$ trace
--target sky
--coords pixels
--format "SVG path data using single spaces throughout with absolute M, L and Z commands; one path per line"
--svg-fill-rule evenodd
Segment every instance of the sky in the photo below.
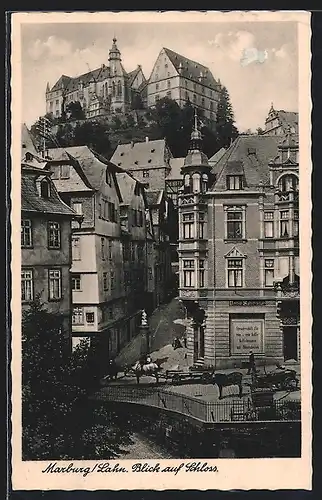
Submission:
M 52 87 L 61 75 L 76 76 L 97 68 L 104 64 L 108 65 L 108 53 L 115 35 L 121 53 L 123 66 L 129 72 L 141 64 L 145 77 L 149 77 L 157 57 L 163 46 L 175 51 L 210 68 L 215 78 L 228 88 L 237 126 L 240 132 L 250 129 L 255 131 L 257 127 L 264 127 L 264 122 L 272 101 L 275 109 L 298 111 L 298 62 L 297 27 L 295 22 L 246 22 L 142 23 L 130 23 L 89 23 L 21 24 L 22 66 L 22 121 L 29 126 L 40 116 L 45 113 L 45 92 L 47 81 Z M 247 57 L 247 65 L 241 62 L 245 49 Z M 251 60 L 257 53 L 259 62 Z

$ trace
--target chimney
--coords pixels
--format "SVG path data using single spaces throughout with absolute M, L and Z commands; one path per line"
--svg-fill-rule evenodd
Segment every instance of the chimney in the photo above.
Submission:
M 145 138 L 145 142 L 149 142 L 149 137 L 146 136 Z

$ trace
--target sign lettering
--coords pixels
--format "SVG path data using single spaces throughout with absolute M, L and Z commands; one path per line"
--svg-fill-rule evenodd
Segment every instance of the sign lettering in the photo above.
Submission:
M 234 319 L 231 323 L 231 354 L 243 355 L 248 354 L 251 350 L 255 353 L 263 353 L 263 330 L 264 322 L 260 319 L 250 319 Z

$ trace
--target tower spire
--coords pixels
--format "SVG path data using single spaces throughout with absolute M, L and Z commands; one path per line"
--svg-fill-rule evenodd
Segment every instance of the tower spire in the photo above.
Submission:
M 198 128 L 198 122 L 197 109 L 195 106 L 194 117 L 194 125 L 192 133 L 191 132 L 190 150 L 194 150 L 201 151 L 202 137 L 200 132 Z

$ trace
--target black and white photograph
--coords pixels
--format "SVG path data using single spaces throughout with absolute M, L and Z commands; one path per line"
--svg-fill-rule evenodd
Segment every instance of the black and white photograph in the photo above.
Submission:
M 197 487 L 202 489 L 222 483 L 223 488 L 266 488 L 269 480 L 297 488 L 310 485 L 311 346 L 310 203 L 310 138 L 309 13 L 291 11 L 228 13 L 151 12 L 103 13 L 13 13 L 12 46 L 12 296 L 13 458 L 13 478 L 26 489 L 94 489 L 96 484 L 109 489 L 137 488 L 142 481 L 157 489 Z M 229 468 L 238 464 L 249 478 L 232 474 L 228 484 Z M 274 475 L 265 479 L 261 468 L 276 467 Z

